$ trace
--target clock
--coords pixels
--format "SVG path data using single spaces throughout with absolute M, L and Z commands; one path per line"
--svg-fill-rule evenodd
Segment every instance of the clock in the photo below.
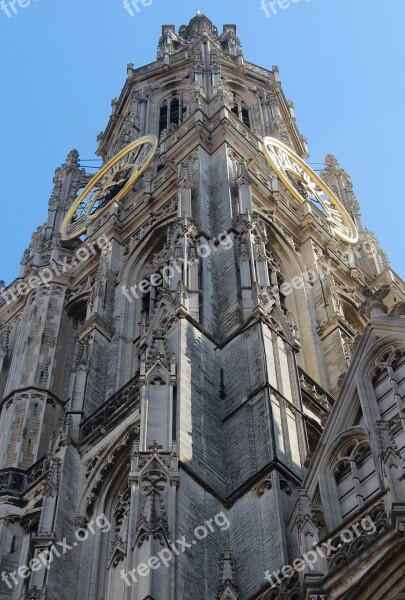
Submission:
M 309 200 L 318 207 L 330 223 L 335 236 L 346 243 L 355 244 L 358 240 L 358 231 L 352 219 L 340 201 L 321 178 L 292 150 L 286 145 L 277 139 L 267 136 L 263 141 L 263 151 L 268 162 L 282 182 L 298 202 L 302 203 Z
M 157 136 L 149 135 L 136 140 L 123 149 L 105 165 L 101 169 L 90 181 L 73 203 L 66 215 L 61 226 L 61 241 L 69 241 L 81 236 L 87 231 L 88 226 L 115 202 L 120 202 L 134 186 L 152 162 L 158 143 Z

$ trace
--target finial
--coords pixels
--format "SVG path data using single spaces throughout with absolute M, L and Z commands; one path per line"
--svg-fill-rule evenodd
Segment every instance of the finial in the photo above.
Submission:
M 196 12 L 197 16 L 202 16 L 203 13 L 202 13 L 200 9 L 197 9 Z

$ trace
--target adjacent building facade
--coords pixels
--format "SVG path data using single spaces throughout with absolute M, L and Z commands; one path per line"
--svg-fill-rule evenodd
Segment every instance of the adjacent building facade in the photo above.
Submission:
M 18 600 L 399 600 L 405 597 L 405 285 L 393 271 L 375 236 L 364 227 L 350 178 L 332 155 L 327 156 L 322 177 L 348 211 L 359 230 L 359 242 L 352 246 L 338 240 L 324 214 L 309 201 L 299 204 L 269 166 L 261 150 L 264 136 L 275 137 L 306 159 L 306 141 L 297 127 L 293 105 L 283 94 L 277 67 L 268 70 L 246 61 L 235 25 L 225 25 L 221 33 L 205 15 L 198 14 L 186 27 L 163 26 L 156 61 L 140 69 L 128 64 L 128 76 L 105 131 L 98 138 L 98 155 L 106 162 L 132 141 L 144 135 L 156 134 L 160 143 L 152 165 L 128 196 L 93 222 L 85 240 L 62 244 L 59 232 L 64 215 L 89 178 L 74 150 L 56 172 L 47 223 L 36 230 L 22 261 L 19 276 L 0 295 L 0 574 L 0 598 Z

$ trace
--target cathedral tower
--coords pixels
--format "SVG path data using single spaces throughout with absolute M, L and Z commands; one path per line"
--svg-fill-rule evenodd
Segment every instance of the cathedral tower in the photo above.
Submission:
M 185 26 L 163 25 L 156 61 L 140 69 L 128 64 L 127 78 L 104 132 L 99 135 L 97 154 L 106 165 L 135 141 L 150 135 L 158 140 L 150 164 L 122 200 L 108 203 L 88 223 L 86 234 L 65 241 L 62 224 L 76 198 L 92 179 L 80 166 L 79 154 L 73 150 L 55 175 L 47 223 L 37 229 L 22 260 L 19 277 L 0 293 L 0 374 L 0 598 L 18 600 L 267 600 L 401 598 L 405 517 L 405 358 L 404 283 L 393 271 L 375 236 L 364 227 L 350 178 L 332 155 L 327 156 L 318 184 L 336 197 L 336 204 L 313 204 L 308 193 L 311 177 L 300 164 L 308 157 L 306 142 L 297 125 L 292 102 L 285 99 L 277 66 L 269 70 L 246 61 L 235 25 L 225 25 L 221 33 L 205 15 L 198 14 Z M 350 530 L 354 538 L 334 553 L 299 563 L 293 561 Z M 338 204 L 354 237 L 349 242 L 339 230 Z M 353 525 L 364 524 L 355 537 Z

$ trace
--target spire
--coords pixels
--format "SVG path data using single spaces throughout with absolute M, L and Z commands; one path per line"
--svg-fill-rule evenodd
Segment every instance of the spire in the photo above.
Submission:
M 356 223 L 360 228 L 361 224 L 359 218 L 360 208 L 353 190 L 353 185 L 350 177 L 346 171 L 341 167 L 337 159 L 332 154 L 328 154 L 325 159 L 325 169 L 321 174 L 322 179 L 326 182 L 332 191 L 334 192 L 344 205 L 348 212 L 356 218 Z
M 222 556 L 221 567 L 221 575 L 219 588 L 218 595 L 218 600 L 238 600 L 238 589 L 236 584 L 234 562 L 233 556 L 231 552 L 225 551 Z
M 80 166 L 80 160 L 78 151 L 74 149 L 67 156 L 66 160 L 61 166 L 56 169 L 53 181 L 54 187 L 49 201 L 48 210 L 48 220 L 46 226 L 46 238 L 48 239 L 55 235 L 59 232 L 60 224 L 65 212 L 74 200 L 80 187 L 82 187 L 88 182 L 89 178 L 86 174 L 85 169 Z
M 220 35 L 217 28 L 213 23 L 201 10 L 197 9 L 196 16 L 191 19 L 188 25 L 182 25 L 177 33 L 174 25 L 168 24 L 162 26 L 162 34 L 159 40 L 157 58 L 160 59 L 186 48 L 193 48 L 200 43 L 202 39 L 209 39 L 213 45 L 227 53 L 233 55 L 238 56 L 242 54 L 242 46 L 236 32 L 236 25 L 232 24 L 228 24 L 224 25 L 222 34 Z

